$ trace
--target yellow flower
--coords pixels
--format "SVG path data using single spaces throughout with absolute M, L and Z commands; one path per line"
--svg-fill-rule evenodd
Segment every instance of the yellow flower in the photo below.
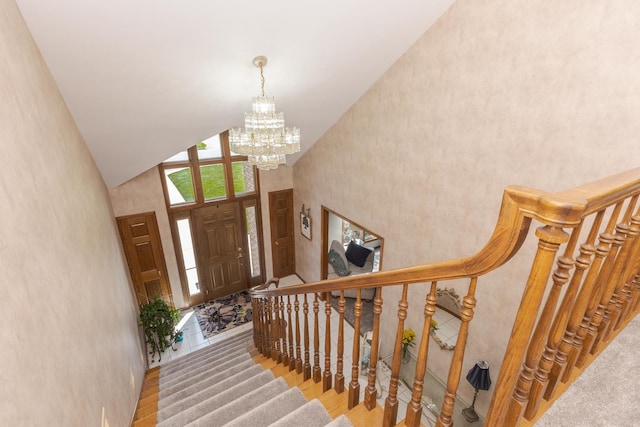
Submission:
M 410 328 L 403 330 L 403 337 L 402 342 L 405 347 L 409 345 L 412 345 L 415 340 L 416 336 L 416 334 L 414 330 Z

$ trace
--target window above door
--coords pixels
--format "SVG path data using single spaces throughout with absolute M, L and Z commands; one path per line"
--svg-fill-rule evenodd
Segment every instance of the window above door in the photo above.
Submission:
M 160 165 L 165 199 L 170 210 L 177 210 L 203 205 L 209 202 L 216 202 L 224 200 L 233 200 L 239 197 L 257 194 L 257 175 L 254 167 L 247 162 L 247 157 L 240 155 L 231 151 L 228 142 L 228 132 L 226 131 L 199 143 L 167 159 Z

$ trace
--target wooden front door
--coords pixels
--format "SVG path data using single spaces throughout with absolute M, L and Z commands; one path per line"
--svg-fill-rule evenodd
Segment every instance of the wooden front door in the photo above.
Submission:
M 293 190 L 289 189 L 269 193 L 270 224 L 273 265 L 273 277 L 284 277 L 295 273 L 295 254 L 294 233 L 293 206 Z
M 200 286 L 204 302 L 247 289 L 247 283 L 244 264 L 245 246 L 246 239 L 242 239 L 244 227 L 239 202 L 227 202 L 196 209 L 194 212 L 196 232 L 196 242 L 199 265 Z
M 146 304 L 151 297 L 160 296 L 173 306 L 172 294 L 168 281 L 168 276 L 155 213 L 151 212 L 117 218 L 120 235 L 137 297 L 140 304 Z

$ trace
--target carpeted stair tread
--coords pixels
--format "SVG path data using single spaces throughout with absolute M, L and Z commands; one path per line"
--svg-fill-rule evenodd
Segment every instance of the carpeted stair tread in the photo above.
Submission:
M 231 338 L 222 342 L 211 344 L 181 357 L 172 360 L 163 365 L 160 373 L 160 377 L 168 375 L 180 370 L 186 365 L 190 364 L 198 360 L 209 358 L 213 356 L 223 354 L 233 349 L 237 349 L 244 350 L 249 342 L 250 341 L 250 337 L 241 336 L 237 338 Z
M 251 358 L 238 358 L 225 363 L 224 366 L 213 367 L 211 372 L 204 372 L 192 377 L 187 377 L 182 381 L 171 386 L 165 389 L 161 388 L 159 391 L 159 400 L 160 400 L 177 393 L 188 392 L 192 393 L 197 391 L 202 388 L 220 381 L 243 370 L 255 365 Z
M 335 419 L 330 423 L 325 426 L 327 427 L 353 427 L 353 425 L 349 419 L 346 415 L 341 415 Z
M 158 413 L 159 427 L 181 427 L 237 399 L 241 398 L 256 389 L 274 380 L 273 374 L 269 371 L 261 371 L 260 373 L 249 378 L 244 381 L 217 391 L 219 392 L 207 398 L 203 393 L 198 393 L 173 405 L 165 410 Z M 172 415 L 168 417 L 166 415 L 168 411 L 172 411 Z M 261 369 L 257 365 L 254 367 Z
M 323 427 L 333 421 L 322 404 L 318 399 L 314 399 L 269 425 L 269 427 L 289 427 L 293 426 L 316 427 Z
M 192 365 L 186 366 L 185 369 L 167 377 L 162 377 L 159 382 L 160 389 L 170 387 L 177 383 L 184 381 L 186 376 L 194 376 L 207 371 L 210 371 L 219 367 L 226 366 L 231 361 L 240 361 L 250 359 L 252 359 L 246 350 L 241 352 L 234 352 L 220 357 L 205 361 Z
M 161 381 L 166 377 L 170 376 L 182 371 L 187 367 L 209 360 L 215 359 L 230 353 L 246 352 L 247 343 L 243 341 L 239 341 L 220 347 L 215 347 L 211 345 L 197 351 L 201 351 L 203 352 L 194 357 L 190 357 L 190 354 L 181 357 L 175 360 L 176 364 L 169 367 L 163 366 L 160 376 Z
M 225 424 L 225 427 L 244 427 L 248 426 L 257 427 L 265 427 L 308 403 L 301 391 L 297 388 L 291 388 L 283 393 L 274 396 L 271 394 L 272 398 L 242 415 L 239 416 L 229 423 Z M 304 417 L 295 425 L 302 426 L 306 426 L 305 422 L 308 418 Z
M 249 330 L 248 332 L 244 332 L 224 340 L 216 342 L 189 353 L 179 358 L 168 361 L 161 366 L 166 371 L 170 371 L 185 361 L 191 359 L 195 359 L 214 350 L 220 349 L 229 346 L 242 344 L 251 341 L 252 335 Z
M 174 410 L 169 408 L 187 399 L 191 399 L 197 396 L 201 401 L 213 396 L 218 393 L 222 392 L 248 379 L 265 371 L 258 365 L 253 365 L 222 380 L 210 385 L 202 384 L 199 389 L 189 394 L 179 392 L 173 394 L 162 400 L 158 401 L 158 419 L 165 419 L 174 414 Z M 159 415 L 162 413 L 162 417 Z
M 263 403 L 269 400 L 275 395 L 279 395 L 286 392 L 289 389 L 286 383 L 282 378 L 278 378 L 270 382 L 223 406 L 188 424 L 188 427 L 206 427 L 221 426 L 226 424 L 237 418 L 237 414 L 242 414 L 259 406 Z

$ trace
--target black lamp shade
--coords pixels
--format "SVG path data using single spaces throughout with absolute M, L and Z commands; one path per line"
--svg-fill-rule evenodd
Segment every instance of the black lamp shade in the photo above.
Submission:
M 489 364 L 485 361 L 480 360 L 470 369 L 466 377 L 467 381 L 471 384 L 473 388 L 480 390 L 488 390 L 491 384 L 491 381 L 489 371 Z

